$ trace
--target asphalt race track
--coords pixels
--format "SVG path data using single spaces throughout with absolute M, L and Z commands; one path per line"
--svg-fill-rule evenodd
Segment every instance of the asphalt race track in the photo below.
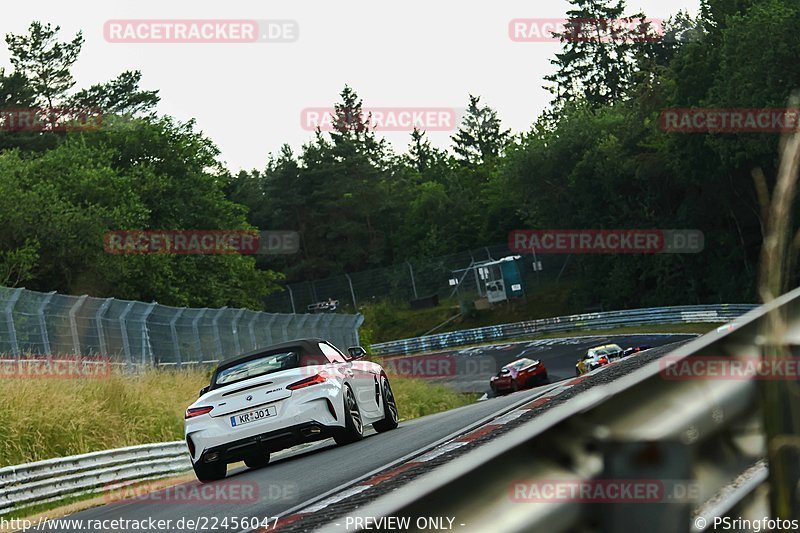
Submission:
M 481 346 L 443 353 L 437 356 L 456 362 L 450 375 L 436 377 L 441 381 L 449 384 L 461 392 L 485 393 L 489 391 L 489 379 L 508 363 L 523 357 L 541 360 L 547 369 L 550 382 L 555 382 L 575 376 L 575 363 L 589 348 L 600 345 L 614 343 L 624 348 L 642 345 L 659 346 L 693 338 L 694 335 L 653 334 L 645 335 L 616 335 L 545 339 L 487 346 Z M 408 356 L 412 359 L 417 356 Z
M 237 531 L 254 529 L 241 526 L 241 520 L 272 519 L 330 491 L 340 490 L 342 486 L 468 428 L 483 420 L 544 393 L 550 386 L 544 386 L 401 423 L 397 430 L 382 434 L 371 433 L 361 441 L 340 448 L 330 440 L 275 454 L 270 465 L 260 470 L 250 470 L 243 466 L 230 466 L 226 480 L 205 485 L 195 481 L 124 501 L 109 496 L 110 503 L 71 515 L 64 520 L 83 519 L 83 527 L 61 523 L 39 528 L 40 531 L 87 531 L 86 520 L 103 520 L 103 527 L 92 531 L 135 531 L 131 524 L 108 522 L 115 519 L 143 521 L 143 531 L 201 531 L 220 530 Z M 574 376 L 574 365 L 580 354 L 592 346 L 613 341 L 623 347 L 645 344 L 657 346 L 688 339 L 689 335 L 634 335 L 625 337 L 605 336 L 534 341 L 465 349 L 451 354 L 464 361 L 485 358 L 499 367 L 520 357 L 539 358 L 547 366 L 552 382 Z M 471 375 L 461 382 L 486 390 L 491 370 L 485 376 Z M 197 521 L 191 527 L 186 523 L 189 519 Z M 155 526 L 158 520 L 170 521 Z

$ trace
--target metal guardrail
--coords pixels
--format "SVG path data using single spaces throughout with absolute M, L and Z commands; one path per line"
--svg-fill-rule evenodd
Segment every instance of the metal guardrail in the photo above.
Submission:
M 784 490 L 793 505 L 778 517 L 784 519 L 800 519 L 800 478 L 794 471 L 771 472 L 766 463 L 767 447 L 764 400 L 756 373 L 721 378 L 712 374 L 688 379 L 666 379 L 666 363 L 692 368 L 710 359 L 728 364 L 760 361 L 779 347 L 797 355 L 800 344 L 800 288 L 737 319 L 737 327 L 731 332 L 711 332 L 674 350 L 668 360 L 658 359 L 609 384 L 598 384 L 543 413 L 539 417 L 382 497 L 371 504 L 350 513 L 347 517 L 410 517 L 413 531 L 416 517 L 435 516 L 453 517 L 472 531 L 493 531 L 497 533 L 580 531 L 702 531 L 711 529 L 714 519 L 743 519 L 757 521 L 777 517 L 769 502 L 770 495 Z M 517 482 L 524 486 L 558 480 L 596 487 L 598 480 L 642 480 L 671 481 L 690 489 L 684 497 L 652 504 L 620 498 L 598 504 L 581 500 L 582 493 L 532 502 L 515 500 Z M 771 444 L 796 464 L 800 435 L 784 434 Z M 787 327 L 785 333 L 775 334 L 768 326 L 777 315 Z M 781 416 L 791 416 L 792 405 L 779 406 Z M 733 527 L 728 529 L 750 530 L 750 526 Z M 787 383 L 796 390 L 797 381 Z
M 143 445 L 46 460 L 27 464 L 0 468 L 0 515 L 10 511 L 71 496 L 76 496 L 116 488 L 129 482 L 162 477 L 191 470 L 191 461 L 184 441 Z
M 541 333 L 579 330 L 599 329 L 623 326 L 654 325 L 680 323 L 699 323 L 728 322 L 757 307 L 751 304 L 718 304 L 647 308 L 641 309 L 588 313 L 470 329 L 374 344 L 370 347 L 375 355 L 397 355 L 418 353 L 445 349 L 490 341 L 509 339 Z

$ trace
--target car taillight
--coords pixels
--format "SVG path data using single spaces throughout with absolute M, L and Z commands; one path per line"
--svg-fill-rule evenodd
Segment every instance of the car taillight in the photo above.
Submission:
M 326 381 L 326 377 L 321 374 L 317 374 L 313 376 L 288 385 L 286 388 L 290 390 L 295 390 L 318 384 L 324 383 Z
M 188 408 L 185 413 L 185 419 L 188 419 L 208 413 L 213 410 L 213 406 L 207 406 L 209 407 L 204 407 Z

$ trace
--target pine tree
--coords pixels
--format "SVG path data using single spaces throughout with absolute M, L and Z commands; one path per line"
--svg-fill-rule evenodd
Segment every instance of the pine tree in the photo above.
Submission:
M 496 111 L 488 106 L 480 106 L 480 97 L 469 95 L 470 102 L 458 131 L 451 137 L 454 143 L 453 149 L 459 161 L 468 165 L 478 165 L 489 161 L 501 155 L 504 148 L 510 137 L 510 130 L 503 130 Z
M 567 12 L 568 21 L 563 32 L 553 34 L 562 41 L 563 48 L 550 63 L 557 67 L 557 72 L 544 78 L 553 85 L 547 87 L 555 96 L 553 104 L 556 109 L 562 109 L 566 104 L 580 100 L 584 100 L 594 107 L 614 102 L 622 98 L 632 79 L 636 65 L 635 52 L 638 47 L 657 38 L 652 28 L 641 12 L 628 17 L 623 16 L 625 8 L 624 0 L 569 0 L 576 7 Z

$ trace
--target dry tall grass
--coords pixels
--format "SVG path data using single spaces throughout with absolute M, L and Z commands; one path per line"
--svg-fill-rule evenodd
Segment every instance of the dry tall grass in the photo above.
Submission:
M 139 444 L 179 440 L 183 438 L 183 415 L 185 408 L 195 400 L 201 387 L 208 383 L 208 373 L 196 371 L 154 371 L 132 376 L 115 374 L 101 379 L 0 379 L 0 467 L 51 458 Z M 454 408 L 471 402 L 475 398 L 459 394 L 446 387 L 413 380 L 392 378 L 392 386 L 397 399 L 401 418 L 408 419 Z

